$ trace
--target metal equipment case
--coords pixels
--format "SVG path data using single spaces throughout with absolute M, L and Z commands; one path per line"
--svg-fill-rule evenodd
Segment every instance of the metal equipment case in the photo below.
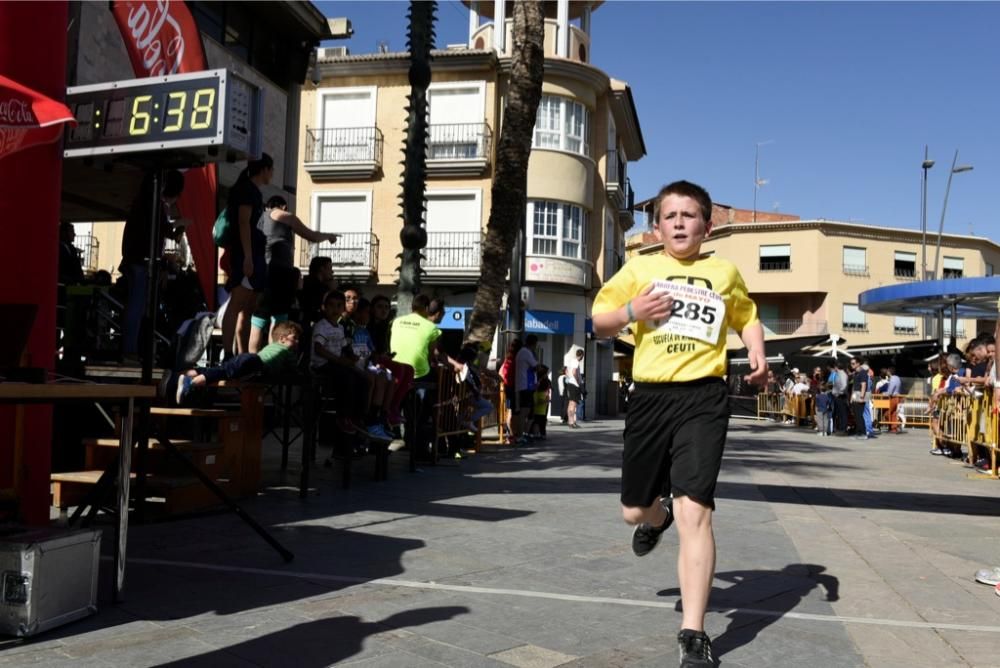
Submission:
M 101 532 L 92 530 L 73 530 L 44 528 L 27 530 L 0 537 L 0 635 L 30 636 L 81 618 L 96 612 Z

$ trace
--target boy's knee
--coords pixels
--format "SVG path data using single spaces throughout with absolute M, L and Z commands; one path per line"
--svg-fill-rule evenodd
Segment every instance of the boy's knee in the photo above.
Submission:
M 625 522 L 630 525 L 634 525 L 642 522 L 643 514 L 643 508 L 629 507 L 622 505 L 622 515 Z

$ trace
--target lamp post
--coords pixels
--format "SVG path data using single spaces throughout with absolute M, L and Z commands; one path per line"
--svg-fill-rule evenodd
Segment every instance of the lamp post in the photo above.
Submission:
M 949 174 L 945 192 L 936 247 L 933 277 L 934 279 L 938 278 L 937 274 L 946 209 L 953 175 L 954 174 L 973 170 L 973 166 L 969 165 L 956 166 L 959 152 L 956 150 L 951 168 Z
M 921 280 L 927 280 L 926 253 L 927 229 L 927 188 L 928 170 L 933 167 L 935 161 L 928 158 L 928 146 L 925 144 L 925 156 L 922 165 L 923 173 L 922 190 L 921 213 L 922 246 L 921 261 Z

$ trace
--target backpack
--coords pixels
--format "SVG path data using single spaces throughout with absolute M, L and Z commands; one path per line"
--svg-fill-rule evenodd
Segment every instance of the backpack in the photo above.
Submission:
M 217 247 L 224 247 L 229 240 L 230 232 L 230 226 L 227 215 L 226 209 L 223 209 L 218 216 L 213 225 L 213 239 Z

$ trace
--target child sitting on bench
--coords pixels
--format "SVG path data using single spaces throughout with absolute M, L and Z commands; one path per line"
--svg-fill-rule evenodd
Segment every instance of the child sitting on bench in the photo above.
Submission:
M 239 354 L 224 361 L 217 367 L 197 367 L 184 371 L 178 379 L 175 398 L 177 405 L 182 405 L 192 392 L 222 380 L 238 380 L 261 374 L 276 375 L 295 372 L 296 366 L 295 350 L 302 331 L 301 326 L 294 322 L 286 321 L 275 325 L 272 331 L 273 342 L 256 353 Z

